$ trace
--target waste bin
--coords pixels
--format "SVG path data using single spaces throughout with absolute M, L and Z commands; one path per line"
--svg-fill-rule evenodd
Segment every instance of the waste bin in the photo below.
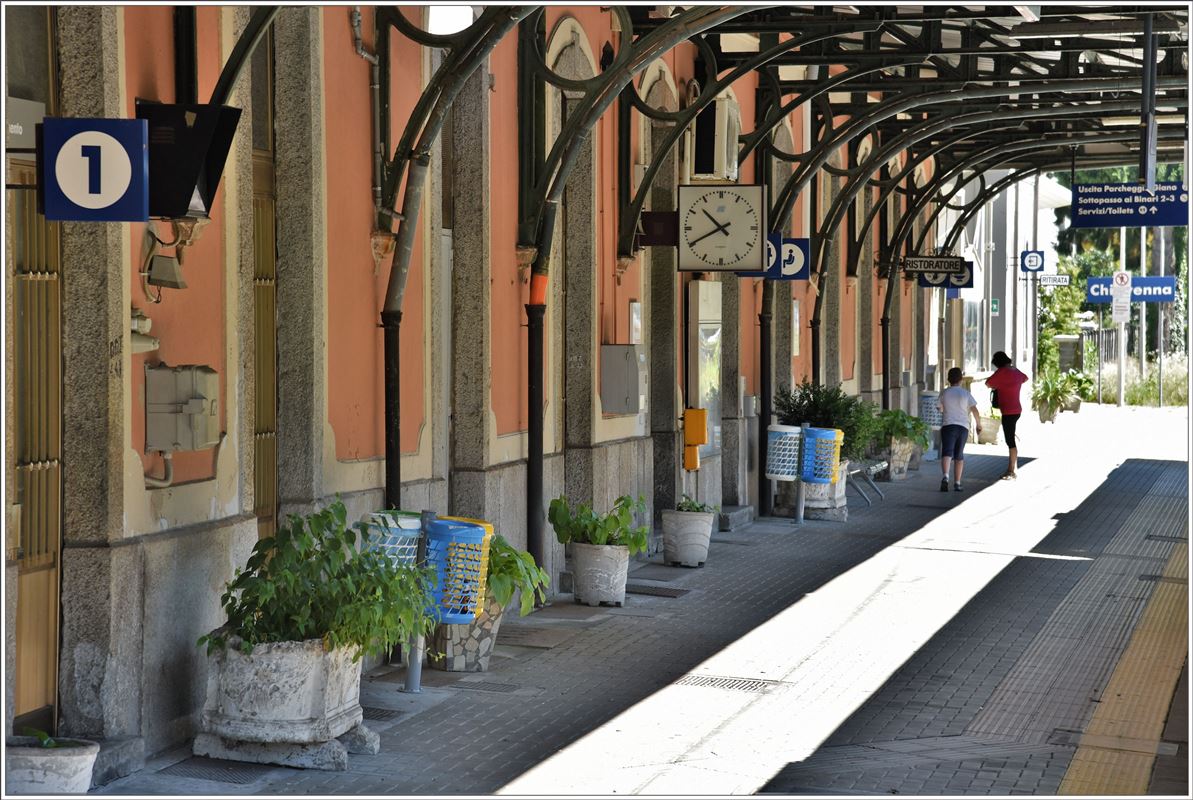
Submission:
M 830 484 L 837 482 L 841 447 L 843 440 L 843 431 L 836 429 L 807 428 L 804 433 L 802 469 L 802 479 L 805 483 Z
M 766 478 L 779 481 L 796 481 L 800 476 L 800 449 L 801 427 L 774 424 L 768 427 L 767 444 Z
M 941 412 L 938 406 L 939 392 L 933 391 L 924 391 L 920 393 L 919 406 L 919 417 L 926 424 L 931 427 L 940 427 L 943 421 Z
M 448 624 L 461 624 L 470 622 L 478 616 L 484 604 L 489 546 L 493 533 L 492 525 L 484 521 L 453 518 L 439 518 L 426 523 L 426 566 L 434 571 L 435 577 L 433 596 L 435 607 L 431 612 L 437 622 Z
M 421 514 L 395 510 L 386 510 L 371 514 L 365 525 L 376 534 L 375 546 L 385 552 L 395 563 L 408 566 L 414 565 L 416 560 L 418 540 L 421 533 Z

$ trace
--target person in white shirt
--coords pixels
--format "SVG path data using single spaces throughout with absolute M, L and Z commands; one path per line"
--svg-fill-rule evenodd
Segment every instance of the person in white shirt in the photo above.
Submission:
M 981 433 L 981 422 L 976 400 L 970 392 L 959 385 L 963 374 L 960 368 L 954 367 L 949 370 L 947 377 L 950 386 L 941 393 L 938 400 L 938 405 L 942 413 L 941 442 L 941 455 L 942 477 L 940 491 L 945 492 L 949 491 L 949 469 L 951 464 L 954 472 L 953 489 L 958 492 L 963 491 L 962 476 L 964 465 L 964 446 L 968 438 L 969 432 L 967 416 L 972 413 L 976 426 L 977 433 Z

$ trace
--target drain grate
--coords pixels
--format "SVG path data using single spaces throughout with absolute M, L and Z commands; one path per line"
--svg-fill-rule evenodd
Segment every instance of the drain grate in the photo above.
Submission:
M 1158 534 L 1147 534 L 1143 539 L 1150 541 L 1160 541 L 1183 542 L 1187 542 L 1187 537 L 1183 536 Z
M 673 598 L 677 598 L 686 594 L 692 590 L 658 586 L 654 586 L 643 584 L 633 584 L 627 583 L 626 588 L 626 592 L 632 594 L 648 595 Z
M 710 544 L 720 544 L 742 546 L 755 546 L 756 542 L 726 539 L 712 539 Z
M 720 676 L 690 675 L 674 682 L 678 685 L 697 686 L 761 693 L 766 693 L 779 682 L 761 679 L 746 679 Z
M 157 774 L 244 785 L 255 782 L 272 771 L 275 767 L 227 760 L 194 756 L 161 770 Z
M 498 693 L 511 693 L 517 691 L 520 687 L 515 685 L 498 683 L 481 681 L 474 681 L 472 682 L 462 681 L 455 684 L 456 688 Z
M 362 706 L 363 716 L 364 720 L 377 721 L 387 721 L 397 718 L 402 712 L 396 710 L 377 707 Z

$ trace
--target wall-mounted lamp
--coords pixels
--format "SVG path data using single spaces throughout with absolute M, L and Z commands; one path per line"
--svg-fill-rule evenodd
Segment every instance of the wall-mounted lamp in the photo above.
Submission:
M 159 255 L 153 255 L 146 279 L 149 284 L 168 288 L 179 289 L 186 289 L 186 283 L 182 276 L 179 260 L 175 256 Z

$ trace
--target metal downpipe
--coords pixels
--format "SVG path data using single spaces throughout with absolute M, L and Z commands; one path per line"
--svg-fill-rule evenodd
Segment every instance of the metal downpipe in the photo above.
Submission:
M 400 486 L 400 395 L 399 338 L 402 311 L 383 310 L 381 315 L 384 338 L 384 400 L 385 430 L 385 509 L 401 509 Z
M 546 549 L 544 540 L 543 491 L 543 344 L 545 304 L 526 304 L 525 308 L 528 322 L 528 381 L 528 449 L 527 496 L 530 503 L 527 508 L 528 536 L 528 551 L 540 568 L 545 562 Z
M 759 343 L 760 362 L 759 367 L 760 382 L 759 387 L 759 452 L 758 489 L 759 517 L 768 517 L 773 515 L 773 495 L 771 489 L 771 481 L 766 476 L 765 464 L 767 443 L 767 431 L 772 415 L 772 371 L 771 367 L 772 329 L 772 311 L 774 291 L 774 281 L 763 279 L 762 309 L 758 316 L 760 326 Z

